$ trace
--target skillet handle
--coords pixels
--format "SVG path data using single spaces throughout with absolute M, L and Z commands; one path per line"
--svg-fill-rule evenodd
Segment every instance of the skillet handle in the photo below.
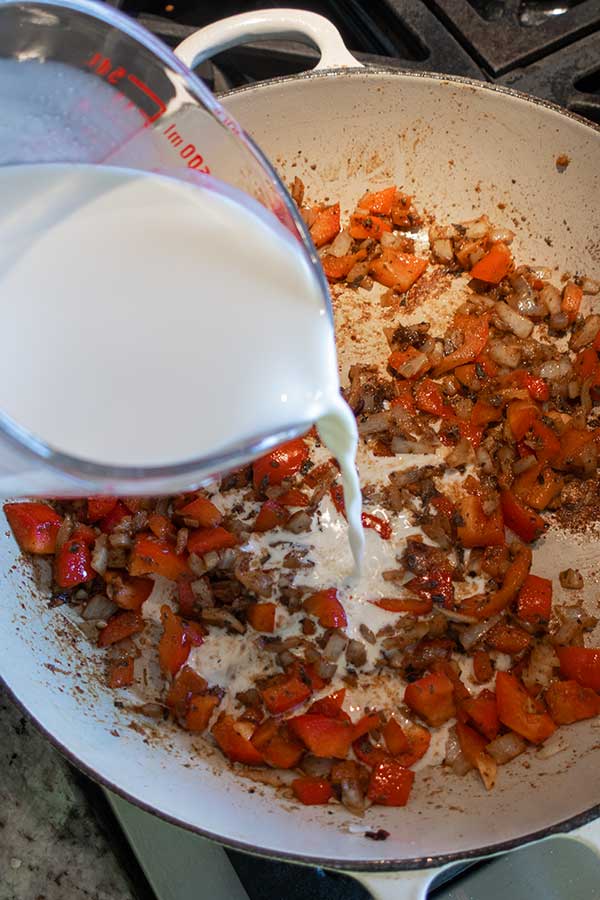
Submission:
M 411 871 L 393 872 L 362 872 L 350 871 L 345 873 L 362 884 L 370 893 L 374 900 L 426 900 L 428 890 L 437 876 L 452 866 Z
M 580 841 L 586 844 L 600 857 L 600 819 L 595 819 L 569 833 L 569 837 Z
M 186 38 L 175 50 L 176 55 L 191 69 L 218 53 L 237 45 L 266 38 L 293 39 L 316 46 L 322 56 L 314 70 L 339 67 L 354 68 L 363 66 L 347 50 L 339 32 L 329 20 L 312 12 L 283 8 L 258 10 L 229 17 L 205 27 Z

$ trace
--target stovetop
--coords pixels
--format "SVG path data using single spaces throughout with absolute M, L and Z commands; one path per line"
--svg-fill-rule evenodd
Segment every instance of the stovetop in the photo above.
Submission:
M 131 15 L 172 47 L 198 28 L 229 15 L 254 9 L 283 6 L 308 9 L 328 17 L 340 31 L 347 46 L 363 63 L 461 75 L 513 87 L 557 103 L 600 124 L 600 0 L 321 0 L 244 2 L 231 0 L 209 3 L 198 0 L 108 0 Z M 189 900 L 203 896 L 216 900 L 345 900 L 366 900 L 368 894 L 359 884 L 343 876 L 255 858 L 224 850 L 157 820 L 113 797 L 112 808 L 148 880 L 148 895 L 139 900 Z M 590 852 L 571 841 L 559 840 L 452 873 L 460 876 L 450 884 L 438 885 L 429 895 L 440 900 L 480 900 L 510 895 L 513 900 L 600 900 L 597 862 Z M 198 68 L 199 73 L 216 93 L 264 79 L 303 71 L 315 64 L 318 53 L 298 43 L 263 41 L 230 50 Z
M 340 31 L 349 49 L 364 63 L 393 65 L 408 69 L 436 71 L 478 78 L 514 87 L 555 102 L 600 124 L 600 0 L 407 0 L 291 0 L 284 5 L 308 9 L 328 17 Z M 228 51 L 202 67 L 201 74 L 216 92 L 270 77 L 301 72 L 315 63 L 316 53 L 301 45 L 288 42 L 261 42 Z M 112 0 L 173 46 L 197 28 L 236 12 L 280 6 L 279 2 L 224 0 L 217 5 L 196 0 Z

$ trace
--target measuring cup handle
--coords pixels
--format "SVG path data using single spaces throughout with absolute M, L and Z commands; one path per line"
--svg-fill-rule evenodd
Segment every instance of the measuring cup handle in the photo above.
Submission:
M 237 45 L 264 38 L 294 39 L 317 47 L 321 54 L 321 59 L 315 67 L 316 70 L 341 67 L 356 68 L 362 65 L 347 50 L 339 32 L 329 20 L 312 12 L 283 8 L 259 10 L 233 16 L 211 24 L 186 38 L 175 50 L 176 55 L 191 69 L 218 53 Z

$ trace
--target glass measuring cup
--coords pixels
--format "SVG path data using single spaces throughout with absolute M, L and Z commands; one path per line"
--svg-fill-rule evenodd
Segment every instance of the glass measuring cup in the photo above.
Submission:
M 164 45 L 130 19 L 112 8 L 85 0 L 22 1 L 0 0 L 0 166 L 49 163 L 77 163 L 110 165 L 165 174 L 188 182 L 208 174 L 257 200 L 297 238 L 299 251 L 312 263 L 326 313 L 331 317 L 327 287 L 313 246 L 303 222 L 277 175 L 258 149 L 199 80 Z M 293 422 L 278 434 L 260 434 L 246 443 L 231 446 L 226 452 L 173 465 L 146 468 L 102 465 L 58 452 L 0 411 L 0 493 L 83 495 L 95 493 L 164 493 L 193 487 L 268 450 L 272 446 L 306 431 L 312 422 Z

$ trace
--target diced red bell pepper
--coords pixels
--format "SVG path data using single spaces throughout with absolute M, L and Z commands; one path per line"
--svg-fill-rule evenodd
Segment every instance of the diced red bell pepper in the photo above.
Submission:
M 161 540 L 147 533 L 141 533 L 136 536 L 130 559 L 129 570 L 131 575 L 139 576 L 153 574 L 157 574 L 175 582 L 184 575 L 189 574 L 186 561 L 184 557 L 176 554 L 174 546 L 165 540 Z
M 341 257 L 337 257 L 329 254 L 322 256 L 320 260 L 324 272 L 328 280 L 334 282 L 346 277 L 350 272 L 355 264 L 361 259 L 366 257 L 366 252 L 362 251 L 352 254 L 347 254 Z
M 338 203 L 322 208 L 318 213 L 313 223 L 310 228 L 310 233 L 316 247 L 319 248 L 329 243 L 336 237 L 340 230 L 340 204 Z
M 468 495 L 461 498 L 457 504 L 458 511 L 463 523 L 457 527 L 457 535 L 463 547 L 468 548 L 495 546 L 500 546 L 505 543 L 504 522 L 500 505 L 489 515 L 484 512 L 481 499 L 473 495 Z
M 577 721 L 594 717 L 600 714 L 600 695 L 590 688 L 585 687 L 574 680 L 556 681 L 551 684 L 546 691 L 544 697 L 553 721 L 558 725 L 564 725 L 571 724 Z
M 485 640 L 486 644 L 491 648 L 511 656 L 515 656 L 524 652 L 532 644 L 532 639 L 528 632 L 517 626 L 507 624 L 503 622 L 499 622 L 491 630 L 486 633 Z
M 424 374 L 431 366 L 427 358 L 425 356 L 422 363 L 413 373 L 408 376 L 402 376 L 400 371 L 404 365 L 418 355 L 422 355 L 413 347 L 409 347 L 404 350 L 394 350 L 390 355 L 388 359 L 388 366 L 396 377 L 406 377 L 410 379 L 414 379 Z
M 261 754 L 265 762 L 275 768 L 287 769 L 294 768 L 299 762 L 305 751 L 303 746 L 289 734 L 287 727 L 283 726 L 279 720 L 273 719 L 268 719 L 257 727 L 251 739 L 251 743 Z
M 154 581 L 148 578 L 130 577 L 119 571 L 106 570 L 105 579 L 109 587 L 110 599 L 123 609 L 139 611 L 143 604 L 149 598 L 154 586 Z
M 20 503 L 5 503 L 3 509 L 14 536 L 21 550 L 33 554 L 51 554 L 55 552 L 56 546 L 56 537 L 62 522 L 61 517 L 47 504 L 39 502 L 24 502 Z
M 246 723 L 240 723 L 232 716 L 222 713 L 210 730 L 223 753 L 232 761 L 258 766 L 263 764 L 263 757 L 243 733 L 243 728 Z
M 497 772 L 497 765 L 495 761 L 486 751 L 487 740 L 467 725 L 459 721 L 456 725 L 456 731 L 461 751 L 471 765 L 478 770 L 485 786 L 489 790 L 494 786 Z
M 90 522 L 96 522 L 110 514 L 117 503 L 117 497 L 103 496 L 98 497 L 91 497 L 87 499 L 87 520 Z
M 369 214 L 367 215 L 355 213 L 351 215 L 349 231 L 351 237 L 361 240 L 368 238 L 372 238 L 379 241 L 383 233 L 392 232 L 392 226 L 386 219 L 379 216 Z
M 111 511 L 98 522 L 98 526 L 103 533 L 108 534 L 112 533 L 123 520 L 130 517 L 133 514 L 121 500 L 117 500 Z
M 177 596 L 178 610 L 179 614 L 185 618 L 193 618 L 197 615 L 198 609 L 197 598 L 192 588 L 192 583 L 193 575 L 190 574 L 177 580 Z
M 502 417 L 502 407 L 492 405 L 483 398 L 478 398 L 472 411 L 471 416 L 471 423 L 476 427 L 483 428 L 492 422 L 499 421 Z
M 451 519 L 455 511 L 455 505 L 448 497 L 441 493 L 438 493 L 432 497 L 430 502 L 436 511 L 438 513 L 449 519 Z
M 599 361 L 597 348 L 593 346 L 586 348 L 578 353 L 574 365 L 575 370 L 578 376 L 582 381 L 594 378 L 595 382 L 599 367 Z M 595 342 L 600 344 L 600 331 Z
M 98 643 L 98 647 L 105 647 L 111 645 L 142 631 L 144 626 L 144 622 L 140 613 L 129 610 L 115 612 L 108 621 L 106 626 L 99 632 Z
M 364 528 L 368 528 L 376 531 L 382 539 L 387 540 L 391 538 L 393 532 L 390 523 L 381 517 L 365 512 L 361 512 L 361 523 Z M 345 517 L 346 513 L 343 489 L 341 485 L 333 484 L 330 490 L 330 495 L 337 511 Z
M 436 674 L 441 674 L 447 677 L 452 682 L 455 703 L 458 708 L 457 715 L 460 715 L 460 704 L 471 696 L 469 691 L 463 682 L 457 665 L 448 659 L 442 658 L 438 658 L 433 660 L 430 666 L 432 672 Z M 452 642 L 445 639 L 436 639 L 427 642 L 432 648 L 438 646 L 442 650 L 452 651 Z
M 372 772 L 368 789 L 367 796 L 374 804 L 395 807 L 405 806 L 408 801 L 414 780 L 415 775 L 413 771 L 402 766 L 393 758 L 380 763 Z
M 152 513 L 148 518 L 147 524 L 153 535 L 159 539 L 169 541 L 175 541 L 177 531 L 173 523 L 166 515 L 156 513 Z
M 477 426 L 471 422 L 457 421 L 457 426 L 459 431 L 460 437 L 468 441 L 475 451 L 480 446 L 483 436 L 484 431 L 482 427 Z
M 390 718 L 382 729 L 382 735 L 389 753 L 393 756 L 410 751 L 410 743 L 403 729 L 393 717 Z
M 390 406 L 398 406 L 403 409 L 412 414 L 416 412 L 412 390 L 410 383 L 406 381 L 396 381 L 394 386 L 397 396 L 391 401 Z
M 289 478 L 298 472 L 308 459 L 309 453 L 308 447 L 304 439 L 298 438 L 277 447 L 267 455 L 255 461 L 253 465 L 253 481 L 255 489 L 262 491 L 268 486 L 281 484 L 284 479 Z
M 496 679 L 496 691 L 498 714 L 500 721 L 507 727 L 533 743 L 540 744 L 554 733 L 556 726 L 546 711 L 543 703 L 530 695 L 520 681 L 512 674 L 505 672 L 497 672 Z
M 130 686 L 134 680 L 134 658 L 130 656 L 123 659 L 119 659 L 111 663 L 109 670 L 108 681 L 108 686 L 113 689 Z
M 267 602 L 263 603 L 256 603 L 252 604 L 248 607 L 246 612 L 248 621 L 254 630 L 264 633 L 273 633 L 275 626 L 276 605 L 274 603 Z
M 404 694 L 404 702 L 431 726 L 437 727 L 455 715 L 456 709 L 454 698 L 454 687 L 450 679 L 445 674 L 429 674 L 407 685 Z
M 219 698 L 212 695 L 192 695 L 189 701 L 187 712 L 185 716 L 185 728 L 189 731 L 195 733 L 203 733 L 207 728 L 214 710 L 219 704 Z
M 498 734 L 499 728 L 499 723 L 496 699 L 495 693 L 484 688 L 476 697 L 472 697 L 462 702 L 461 707 L 478 730 L 482 734 L 490 741 L 494 739 Z
M 558 457 L 561 451 L 561 442 L 554 431 L 540 420 L 535 418 L 531 426 L 535 439 L 536 446 L 535 453 L 539 461 L 553 461 Z
M 600 648 L 573 647 L 557 647 L 556 651 L 560 662 L 560 671 L 565 678 L 577 681 L 581 685 L 600 692 Z
M 357 208 L 368 211 L 369 213 L 382 216 L 390 216 L 396 197 L 397 189 L 395 185 L 375 192 L 368 192 L 363 195 L 357 204 Z
M 303 605 L 306 612 L 318 619 L 319 623 L 325 628 L 342 628 L 347 626 L 347 618 L 342 605 L 337 598 L 337 591 L 334 587 L 316 592 L 306 599 Z
M 91 555 L 89 546 L 83 542 L 71 539 L 65 542 L 54 558 L 54 579 L 59 587 L 68 588 L 81 584 L 93 578 L 95 573 L 91 566 Z
M 274 676 L 265 687 L 259 691 L 265 705 L 271 714 L 277 715 L 294 708 L 307 700 L 312 692 L 310 685 L 294 674 L 284 674 Z
M 481 684 L 489 682 L 493 676 L 494 671 L 489 653 L 483 650 L 476 650 L 473 654 L 472 659 L 474 676 L 476 681 Z
M 553 460 L 553 466 L 561 470 L 576 470 L 580 468 L 581 455 L 590 448 L 594 443 L 594 435 L 591 431 L 568 428 L 561 434 L 560 447 L 560 452 Z
M 350 717 L 343 711 L 342 706 L 344 701 L 346 690 L 343 688 L 331 694 L 312 703 L 308 711 L 311 714 L 327 716 L 331 718 L 337 719 L 341 718 L 350 721 Z
M 381 284 L 398 292 L 406 292 L 418 280 L 428 266 L 428 260 L 411 254 L 400 252 L 391 248 L 384 248 L 381 255 L 372 261 L 369 270 L 373 278 Z M 371 221 L 376 220 L 373 216 Z
M 163 605 L 161 609 L 161 620 L 163 627 L 163 632 L 158 645 L 158 654 L 160 667 L 163 672 L 175 675 L 185 663 L 193 646 L 201 646 L 205 632 L 199 623 L 189 622 L 176 615 L 168 605 Z
M 123 503 L 128 509 L 131 514 L 134 514 L 144 508 L 146 503 L 146 498 L 138 496 L 129 496 L 123 498 Z
M 361 515 L 361 521 L 363 528 L 367 528 L 373 530 L 384 540 L 389 540 L 391 537 L 393 532 L 392 527 L 388 521 L 381 517 L 364 511 Z
M 327 780 L 315 777 L 307 776 L 303 776 L 292 781 L 291 787 L 297 799 L 305 805 L 325 805 L 333 795 L 333 790 L 331 785 Z
M 539 538 L 546 530 L 548 526 L 541 516 L 521 503 L 510 490 L 503 490 L 501 494 L 501 504 L 505 527 L 510 528 L 523 542 L 530 543 Z
M 528 574 L 531 566 L 532 556 L 531 550 L 523 545 L 519 545 L 515 557 L 510 564 L 504 576 L 502 587 L 482 600 L 477 596 L 464 599 L 460 606 L 460 611 L 466 614 L 471 615 L 480 620 L 487 619 L 503 611 L 514 601 Z
M 512 490 L 515 496 L 525 504 L 537 510 L 544 510 L 561 491 L 564 483 L 562 478 L 550 468 L 539 462 L 520 474 L 513 483 Z
M 408 750 L 403 750 L 396 754 L 395 759 L 402 765 L 408 767 L 412 765 L 424 756 L 429 747 L 431 739 L 431 735 L 428 729 L 421 725 L 411 722 L 403 726 L 403 731 L 409 745 Z
M 452 570 L 443 568 L 432 570 L 428 575 L 416 576 L 403 585 L 405 589 L 414 593 L 424 602 L 430 601 L 440 603 L 446 608 L 451 608 L 454 601 L 454 588 L 452 580 Z
M 284 527 L 289 518 L 289 513 L 287 509 L 277 501 L 269 499 L 263 503 L 253 526 L 253 531 L 260 532 L 266 532 L 278 527 Z
M 470 273 L 471 277 L 492 284 L 498 284 L 509 273 L 512 263 L 512 255 L 510 250 L 504 243 L 500 241 L 493 244 L 491 248 L 486 255 L 475 264 Z
M 77 523 L 71 535 L 71 541 L 80 541 L 89 546 L 93 546 L 97 538 L 97 534 L 94 528 L 84 523 Z
M 221 512 L 212 501 L 202 495 L 198 497 L 177 510 L 178 515 L 198 521 L 198 526 L 204 528 L 213 527 L 219 525 L 223 517 Z
M 518 594 L 517 613 L 522 620 L 532 624 L 538 624 L 542 622 L 548 622 L 551 614 L 553 589 L 551 580 L 530 574 L 526 579 Z
M 179 718 L 184 718 L 188 708 L 190 700 L 194 695 L 198 696 L 204 694 L 208 687 L 208 682 L 187 665 L 183 665 L 177 673 L 172 682 L 166 698 L 166 704 L 175 714 Z
M 532 375 L 526 372 L 525 371 L 524 384 L 530 395 L 533 399 L 539 402 L 545 402 L 549 400 L 550 396 L 550 391 L 548 383 L 541 377 Z
M 526 400 L 514 400 L 507 406 L 507 420 L 515 441 L 519 441 L 524 438 L 540 415 L 540 410 L 532 401 Z
M 583 291 L 581 287 L 572 282 L 567 282 L 564 288 L 561 303 L 561 311 L 566 314 L 570 323 L 574 322 L 579 312 L 583 296 Z
M 323 757 L 346 758 L 352 742 L 353 732 L 353 726 L 348 722 L 322 715 L 304 714 L 288 720 L 288 727 L 304 744 L 315 756 Z
M 432 611 L 433 605 L 433 601 L 431 598 L 427 599 L 423 599 L 415 597 L 397 597 L 393 598 L 381 598 L 372 602 L 379 608 L 395 613 L 411 613 L 416 616 L 423 615 L 427 615 Z
M 188 538 L 187 547 L 189 552 L 202 556 L 210 552 L 235 547 L 238 545 L 238 539 L 236 535 L 221 526 L 216 526 L 211 528 L 203 528 L 192 531 Z
M 485 348 L 489 337 L 489 318 L 487 314 L 474 316 L 467 314 L 457 313 L 453 320 L 453 329 L 459 330 L 464 336 L 463 344 L 456 350 L 441 360 L 434 370 L 434 376 L 438 377 L 455 368 L 475 361 Z
M 426 377 L 417 387 L 415 391 L 415 404 L 418 409 L 438 418 L 446 418 L 454 415 L 453 409 L 445 404 L 441 388 L 437 383 Z
M 310 498 L 303 492 L 300 489 L 292 488 L 277 498 L 277 502 L 283 506 L 288 507 L 303 508 L 309 506 L 311 502 Z
M 352 738 L 353 742 L 381 727 L 381 717 L 377 714 L 368 714 L 361 717 L 357 722 L 353 723 L 353 733 Z
M 364 735 L 353 741 L 352 746 L 354 753 L 358 760 L 373 769 L 383 761 L 390 759 L 390 754 L 381 747 L 373 744 L 368 735 Z
M 313 691 L 320 691 L 326 686 L 327 682 L 319 676 L 315 663 L 308 664 L 298 660 L 291 667 L 287 669 L 288 674 L 297 674 L 303 681 L 307 681 Z

